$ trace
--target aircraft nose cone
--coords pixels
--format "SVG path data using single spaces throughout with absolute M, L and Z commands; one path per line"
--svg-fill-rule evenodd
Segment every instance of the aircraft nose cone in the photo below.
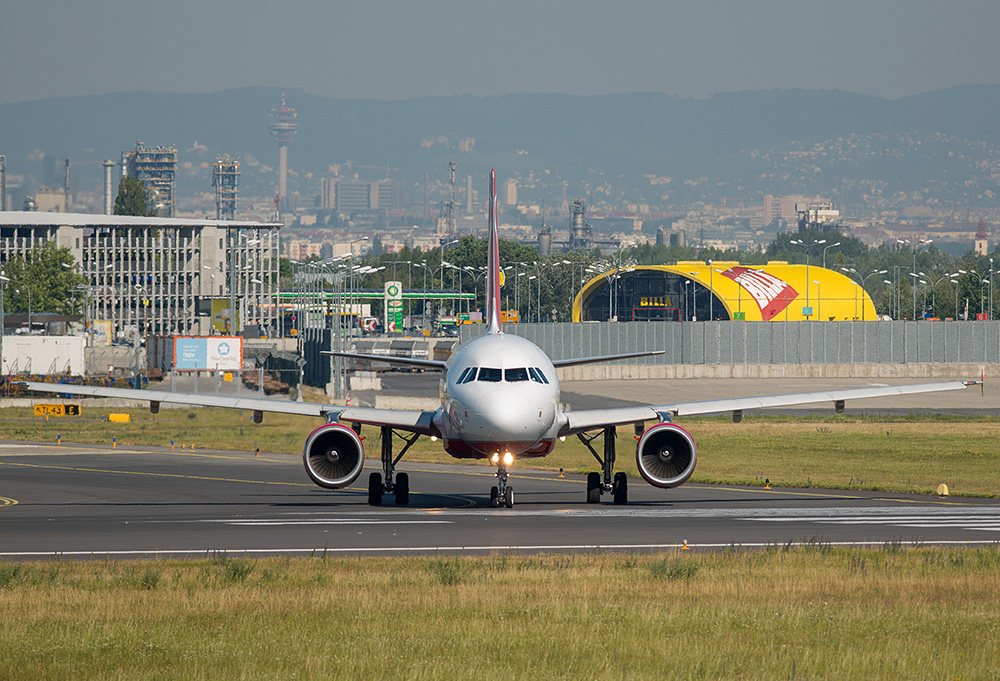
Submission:
M 514 442 L 534 441 L 539 437 L 536 433 L 540 424 L 537 420 L 537 411 L 525 397 L 509 392 L 495 391 L 484 396 L 479 403 L 479 412 L 490 425 L 491 432 L 489 436 L 491 440 Z

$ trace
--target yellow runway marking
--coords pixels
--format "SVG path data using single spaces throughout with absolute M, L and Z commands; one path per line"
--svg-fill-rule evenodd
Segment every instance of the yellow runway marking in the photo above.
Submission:
M 718 486 L 707 483 L 693 483 L 693 485 L 700 485 L 726 491 L 741 492 L 750 492 L 768 495 L 787 495 L 809 497 L 815 497 L 849 499 L 870 499 L 860 494 L 836 494 L 832 492 L 800 492 L 788 489 L 782 490 L 773 490 L 756 489 L 752 487 L 739 487 L 735 488 Z M 964 506 L 971 504 L 959 502 L 948 502 L 940 501 L 929 498 L 925 500 L 921 499 L 898 499 L 875 497 L 871 497 L 871 501 L 889 501 L 903 503 L 911 503 L 945 505 Z
M 10 506 L 17 505 L 18 501 L 14 499 L 5 497 L 0 497 L 0 506 Z
M 231 482 L 253 484 L 283 486 L 291 486 L 311 488 L 316 487 L 312 484 L 271 481 L 263 481 L 242 479 L 187 475 L 181 474 L 158 473 L 118 470 L 32 464 L 8 462 L 0 462 L 0 466 L 6 465 L 42 469 L 60 470 L 80 472 L 94 472 L 110 474 L 130 475 L 148 477 L 155 477 L 198 480 L 221 482 Z
M 6 465 L 30 468 L 82 472 L 93 472 L 113 474 L 197 480 L 217 482 L 230 482 L 250 484 L 299 487 L 311 489 L 316 489 L 315 484 L 254 480 L 161 473 L 155 473 L 106 469 L 18 463 L 0 461 L 0 466 Z M 432 496 L 453 499 L 463 502 L 470 507 L 476 504 L 475 500 L 462 496 L 454 495 L 411 492 L 415 496 Z M 1 502 L 6 498 L 0 497 L 0 505 L 8 505 L 17 504 L 16 500 L 11 500 L 6 504 Z M 353 489 L 349 487 L 343 489 Z

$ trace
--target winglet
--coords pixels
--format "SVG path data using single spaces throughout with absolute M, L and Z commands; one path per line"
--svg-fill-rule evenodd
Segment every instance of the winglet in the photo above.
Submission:
M 497 224 L 497 202 L 496 177 L 495 170 L 491 170 L 489 193 L 489 234 L 487 248 L 488 255 L 486 296 L 487 334 L 497 334 L 502 333 L 500 318 L 500 299 L 501 277 Z

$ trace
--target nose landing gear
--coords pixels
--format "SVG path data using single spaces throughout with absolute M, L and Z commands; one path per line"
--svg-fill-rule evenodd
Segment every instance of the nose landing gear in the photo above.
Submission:
M 511 454 L 507 453 L 502 456 L 495 453 L 492 458 L 493 462 L 497 465 L 497 471 L 496 476 L 498 480 L 498 485 L 491 488 L 490 497 L 490 506 L 497 509 L 501 504 L 507 508 L 512 508 L 514 504 L 514 493 L 513 488 L 508 485 L 508 476 L 507 465 L 513 461 Z

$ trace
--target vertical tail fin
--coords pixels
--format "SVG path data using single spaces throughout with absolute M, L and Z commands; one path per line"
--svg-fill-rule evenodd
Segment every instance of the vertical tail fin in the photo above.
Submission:
M 502 333 L 500 318 L 500 290 L 502 283 L 501 265 L 499 255 L 497 224 L 497 195 L 495 170 L 491 170 L 489 193 L 489 214 L 488 218 L 489 230 L 487 249 L 487 279 L 486 294 L 487 334 L 497 334 Z

